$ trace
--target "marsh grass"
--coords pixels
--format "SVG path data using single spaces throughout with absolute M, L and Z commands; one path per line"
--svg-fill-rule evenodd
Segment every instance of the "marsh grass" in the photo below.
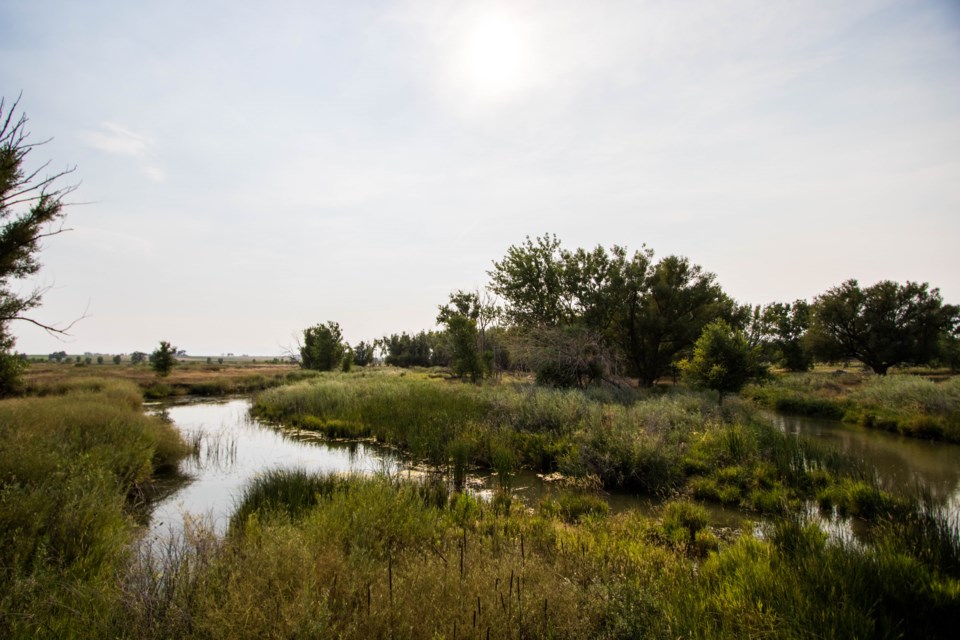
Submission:
M 82 379 L 68 382 L 44 396 L 0 401 L 0 540 L 0 636 L 15 637 L 41 632 L 64 638 L 81 632 L 83 620 L 75 620 L 70 611 L 77 607 L 100 622 L 99 606 L 115 592 L 110 576 L 124 563 L 126 546 L 133 532 L 131 517 L 158 473 L 173 470 L 188 450 L 173 427 L 159 418 L 143 415 L 139 390 L 131 382 Z
M 939 382 L 912 376 L 886 376 L 873 378 L 850 394 L 851 405 L 843 419 L 866 426 L 898 432 L 905 435 L 960 442 L 960 376 Z
M 412 374 L 404 377 L 386 374 L 357 376 L 330 373 L 300 384 L 265 391 L 256 397 L 253 411 L 261 417 L 318 431 L 332 437 L 369 437 L 402 448 L 409 454 L 453 475 L 453 486 L 460 486 L 468 464 L 495 470 L 501 492 L 507 491 L 514 470 L 521 468 L 560 473 L 571 478 L 598 478 L 603 488 L 666 497 L 682 494 L 744 509 L 773 514 L 797 511 L 842 476 L 858 479 L 856 467 L 839 456 L 778 431 L 748 403 L 731 400 L 722 408 L 705 395 L 677 390 L 667 394 L 633 393 L 629 403 L 611 402 L 596 392 L 548 389 L 517 383 L 485 386 L 455 384 Z
M 742 395 L 778 411 L 816 417 L 838 419 L 868 427 L 896 432 L 909 436 L 960 442 L 960 376 L 937 381 L 913 375 L 866 376 L 849 374 L 808 373 L 787 375 L 765 384 L 747 386 Z

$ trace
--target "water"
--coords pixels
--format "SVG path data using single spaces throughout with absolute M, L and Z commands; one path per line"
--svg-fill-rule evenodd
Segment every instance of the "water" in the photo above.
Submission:
M 165 406 L 163 410 L 189 442 L 199 441 L 200 455 L 186 460 L 180 467 L 187 481 L 156 504 L 149 526 L 149 536 L 158 541 L 185 530 L 184 522 L 200 522 L 222 535 L 246 484 L 258 474 L 272 469 L 299 468 L 315 472 L 417 474 L 404 459 L 389 449 L 361 442 L 342 443 L 325 440 L 310 432 L 267 426 L 249 416 L 250 400 L 243 398 L 217 402 L 207 401 Z M 873 469 L 881 486 L 893 490 L 925 489 L 937 503 L 947 506 L 953 515 L 960 513 L 960 446 L 914 439 L 826 420 L 770 415 L 777 427 L 798 437 L 824 443 L 864 462 L 868 469 Z M 556 485 L 531 472 L 518 472 L 512 479 L 513 494 L 530 507 L 557 489 Z M 656 513 L 657 501 L 627 494 L 609 495 L 611 510 L 639 509 L 646 513 Z M 498 482 L 496 475 L 481 473 L 468 476 L 468 490 L 482 496 L 491 495 Z M 736 528 L 742 525 L 745 516 L 738 511 L 715 507 L 710 509 L 714 524 Z
M 192 521 L 200 520 L 220 534 L 224 533 L 229 523 L 229 518 L 240 498 L 245 485 L 258 474 L 268 470 L 301 468 L 310 471 L 352 473 L 397 472 L 402 468 L 399 460 L 388 451 L 362 443 L 340 443 L 318 440 L 313 434 L 291 430 L 280 430 L 260 423 L 249 416 L 250 399 L 234 399 L 223 402 L 200 402 L 167 406 L 163 409 L 188 442 L 199 441 L 200 455 L 185 460 L 181 465 L 181 470 L 188 482 L 154 506 L 149 535 L 158 536 L 183 529 L 185 518 Z
M 846 424 L 838 421 L 771 414 L 770 418 L 777 427 L 800 438 L 824 444 L 862 462 L 868 471 L 874 473 L 880 487 L 893 492 L 913 492 L 919 489 L 925 490 L 936 504 L 945 506 L 955 518 L 960 511 L 960 445 L 905 437 L 898 434 Z

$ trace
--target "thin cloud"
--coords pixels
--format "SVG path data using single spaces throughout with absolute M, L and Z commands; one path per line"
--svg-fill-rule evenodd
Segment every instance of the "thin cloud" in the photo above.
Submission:
M 102 122 L 98 131 L 87 131 L 81 137 L 90 147 L 110 154 L 117 155 L 140 157 L 145 155 L 154 142 L 150 138 L 142 134 L 137 133 L 122 125 L 110 122 Z

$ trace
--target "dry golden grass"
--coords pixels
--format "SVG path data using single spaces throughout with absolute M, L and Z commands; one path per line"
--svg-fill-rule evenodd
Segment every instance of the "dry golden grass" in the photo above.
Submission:
M 288 378 L 297 376 L 301 371 L 296 364 L 242 363 L 216 364 L 210 365 L 200 362 L 179 363 L 167 377 L 159 379 L 148 363 L 133 365 L 125 362 L 118 365 L 111 363 L 101 365 L 95 364 L 79 366 L 70 364 L 42 363 L 33 363 L 26 370 L 23 377 L 24 389 L 27 394 L 38 395 L 61 393 L 80 379 L 95 378 L 132 381 L 152 397 L 184 394 L 217 395 L 262 389 L 286 382 Z

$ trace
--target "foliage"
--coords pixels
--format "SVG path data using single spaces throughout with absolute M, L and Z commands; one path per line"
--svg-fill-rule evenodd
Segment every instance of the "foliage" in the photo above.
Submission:
M 956 332 L 960 318 L 960 307 L 943 304 L 938 288 L 930 289 L 927 283 L 920 284 L 911 282 L 901 285 L 891 281 L 882 281 L 870 287 L 861 288 L 856 280 L 849 280 L 817 297 L 813 306 L 813 320 L 811 335 L 816 353 L 825 359 L 856 358 L 880 375 L 885 375 L 890 367 L 900 364 L 924 364 L 935 358 L 939 352 L 939 342 L 943 334 Z
M 151 354 L 150 359 L 151 366 L 158 377 L 164 377 L 168 376 L 177 362 L 175 357 L 176 351 L 176 347 L 172 347 L 170 343 L 166 341 L 160 341 L 159 347 Z
M 461 378 L 468 378 L 475 383 L 482 378 L 485 372 L 481 356 L 482 351 L 481 334 L 478 328 L 478 322 L 485 312 L 481 304 L 479 294 L 471 292 L 457 291 L 450 294 L 449 302 L 439 308 L 437 322 L 444 325 L 452 348 L 452 367 L 455 375 Z
M 145 352 L 135 351 L 130 354 L 130 362 L 135 365 L 144 362 L 148 357 Z
M 386 336 L 380 341 L 386 352 L 385 362 L 389 365 L 405 368 L 417 366 L 426 367 L 437 364 L 445 365 L 449 362 L 437 362 L 435 357 L 439 339 L 436 333 L 423 331 L 412 335 L 405 333 Z
M 620 323 L 620 333 L 626 356 L 642 385 L 650 386 L 663 375 L 679 356 L 693 345 L 707 324 L 716 319 L 731 315 L 735 307 L 714 281 L 715 276 L 692 264 L 685 257 L 669 256 L 659 261 L 647 274 L 645 289 L 629 299 L 629 305 Z
M 52 333 L 63 333 L 64 329 L 45 324 L 31 317 L 30 312 L 40 305 L 45 288 L 37 288 L 22 294 L 14 282 L 37 273 L 40 267 L 38 256 L 43 239 L 60 233 L 64 229 L 54 226 L 63 216 L 63 199 L 73 188 L 57 186 L 57 181 L 73 170 L 69 170 L 41 177 L 45 164 L 34 170 L 28 169 L 25 164 L 31 151 L 44 142 L 33 143 L 28 140 L 30 133 L 26 129 L 27 119 L 24 115 L 16 116 L 19 99 L 7 108 L 6 100 L 0 99 L 0 397 L 14 392 L 21 369 L 13 351 L 14 339 L 10 331 L 10 323 L 17 320 L 32 323 Z
M 320 371 L 330 371 L 339 366 L 344 358 L 345 349 L 339 324 L 329 320 L 326 324 L 321 324 L 305 329 L 303 343 L 300 349 L 300 364 L 302 368 Z
M 340 365 L 340 370 L 345 373 L 349 373 L 351 370 L 354 363 L 354 353 L 352 349 L 347 345 L 344 350 L 344 355 Z
M 719 393 L 721 402 L 724 394 L 738 392 L 748 381 L 763 377 L 767 371 L 760 363 L 760 347 L 751 347 L 741 331 L 732 329 L 724 320 L 717 320 L 706 327 L 694 346 L 693 358 L 680 362 L 680 368 L 686 381 L 696 387 L 712 389 Z
M 157 417 L 144 415 L 139 390 L 130 382 L 89 379 L 58 395 L 0 401 L 0 537 L 5 541 L 0 547 L 0 634 L 4 637 L 90 637 L 114 635 L 88 625 L 103 625 L 111 603 L 118 598 L 116 575 L 125 567 L 127 549 L 136 532 L 131 516 L 161 472 L 169 472 L 188 451 L 173 426 Z
M 576 327 L 594 336 L 598 347 L 598 359 L 608 364 L 624 360 L 643 386 L 651 386 L 667 372 L 679 355 L 691 347 L 705 325 L 719 317 L 731 317 L 736 308 L 714 281 L 714 276 L 682 257 L 669 256 L 654 264 L 652 250 L 644 249 L 630 256 L 624 247 L 567 250 L 563 249 L 555 236 L 546 235 L 533 241 L 528 237 L 523 245 L 510 247 L 505 258 L 490 271 L 491 290 L 503 298 L 505 318 L 529 336 L 541 331 Z M 549 364 L 549 369 L 570 370 L 569 365 Z M 549 357 L 541 356 L 538 360 L 549 362 Z M 534 339 L 528 345 L 546 341 Z
M 792 303 L 773 303 L 763 308 L 761 319 L 763 341 L 772 346 L 776 353 L 778 361 L 790 371 L 807 371 L 812 367 L 813 358 L 805 339 L 810 322 L 811 306 L 804 300 L 797 300 Z
M 810 638 L 812 623 L 819 638 L 953 637 L 960 600 L 955 564 L 960 541 L 943 514 L 917 509 L 917 516 L 878 526 L 869 544 L 830 539 L 816 526 L 801 519 L 780 518 L 763 527 L 763 535 L 722 533 L 712 528 L 701 506 L 687 501 L 667 502 L 657 520 L 632 512 L 610 515 L 592 496 L 567 494 L 543 502 L 538 513 L 498 508 L 466 494 L 447 495 L 433 483 L 400 482 L 386 478 L 313 476 L 299 472 L 278 472 L 256 484 L 256 499 L 243 501 L 244 517 L 234 519 L 230 535 L 220 541 L 198 531 L 172 547 L 164 558 L 133 566 L 124 580 L 124 593 L 108 599 L 116 626 L 98 629 L 99 635 L 119 637 L 312 637 L 371 638 L 509 637 L 526 638 Z
M 355 345 L 352 350 L 353 364 L 361 367 L 365 367 L 373 364 L 375 355 L 375 344 L 362 341 Z

